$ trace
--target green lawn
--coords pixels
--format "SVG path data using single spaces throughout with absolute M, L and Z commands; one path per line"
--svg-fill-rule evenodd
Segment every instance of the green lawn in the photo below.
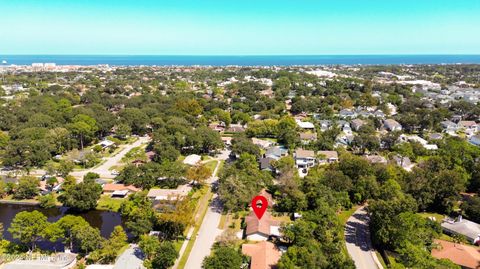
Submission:
M 360 206 L 356 205 L 350 209 L 346 211 L 343 211 L 338 214 L 338 217 L 343 225 L 345 225 L 347 223 L 348 219 Z
M 437 213 L 425 212 L 421 213 L 416 213 L 425 218 L 431 217 L 434 217 L 435 218 L 437 222 L 441 222 L 444 218 L 446 216 Z
M 97 204 L 97 210 L 106 210 L 116 212 L 118 212 L 122 203 L 124 199 L 116 198 L 112 198 L 108 195 L 102 195 Z
M 209 161 L 205 163 L 205 166 L 209 168 L 212 173 L 214 172 L 216 165 L 217 167 L 218 161 L 214 160 L 210 161 Z

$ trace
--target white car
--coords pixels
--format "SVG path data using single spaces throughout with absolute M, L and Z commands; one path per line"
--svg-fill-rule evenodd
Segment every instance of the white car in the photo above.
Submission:
M 120 173 L 118 171 L 114 170 L 111 172 L 111 175 L 118 176 Z

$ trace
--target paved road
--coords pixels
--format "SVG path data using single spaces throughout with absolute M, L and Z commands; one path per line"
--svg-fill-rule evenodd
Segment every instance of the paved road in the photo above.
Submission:
M 93 172 L 99 174 L 101 178 L 107 179 L 111 179 L 115 178 L 115 175 L 111 175 L 112 171 L 108 170 L 113 166 L 121 164 L 121 159 L 132 149 L 140 146 L 149 142 L 150 141 L 148 136 L 142 136 L 138 140 L 131 144 L 123 145 L 120 146 L 121 148 L 120 152 L 113 156 L 104 158 L 104 162 L 100 165 L 96 167 L 89 169 L 79 171 L 75 171 L 70 174 L 74 176 L 78 179 L 83 179 L 83 176 L 89 172 Z
M 211 249 L 217 236 L 221 234 L 223 230 L 217 228 L 220 222 L 222 207 L 220 202 L 216 194 L 214 195 L 199 230 L 197 237 L 184 268 L 189 269 L 200 269 L 204 258 L 210 255 Z M 215 159 L 219 161 L 229 159 L 230 150 L 223 150 Z M 217 175 L 220 162 L 219 162 L 216 167 L 211 178 L 207 182 L 210 184 L 215 184 L 218 179 Z
M 144 257 L 142 252 L 138 247 L 138 246 L 132 244 L 129 248 L 120 255 L 114 265 L 113 269 L 146 269 L 143 265 L 143 261 Z
M 354 261 L 357 269 L 383 269 L 379 262 L 376 260 L 376 256 L 371 245 L 370 234 L 368 225 L 369 219 L 368 215 L 364 207 L 360 207 L 348 220 L 345 229 L 345 234 L 346 244 L 347 250 L 350 255 Z

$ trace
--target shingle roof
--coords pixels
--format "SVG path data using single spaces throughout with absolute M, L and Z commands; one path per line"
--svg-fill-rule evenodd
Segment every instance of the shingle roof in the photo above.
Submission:
M 246 234 L 247 236 L 255 233 L 261 233 L 267 235 L 267 236 L 271 234 L 270 227 L 273 226 L 277 226 L 279 225 L 279 221 L 277 221 L 273 220 L 270 213 L 266 212 L 260 220 L 256 216 L 253 211 L 246 217 L 245 216 L 246 230 Z
M 326 159 L 330 159 L 333 158 L 338 159 L 338 153 L 335 151 L 319 151 L 318 150 L 317 155 L 321 155 L 325 156 Z
M 435 243 L 439 244 L 442 247 L 439 249 L 432 249 L 432 256 L 440 259 L 444 258 L 450 260 L 456 264 L 468 268 L 479 268 L 480 264 L 480 251 L 478 247 L 469 246 L 450 242 L 442 240 L 435 240 Z
M 297 149 L 295 152 L 295 157 L 298 158 L 314 158 L 315 156 L 315 152 L 311 150 Z
M 281 256 L 281 252 L 278 249 L 274 244 L 270 242 L 265 241 L 255 244 L 242 244 L 242 252 L 243 254 L 251 257 L 251 261 L 250 268 L 253 269 L 270 269 L 275 268 L 275 266 L 278 262 Z

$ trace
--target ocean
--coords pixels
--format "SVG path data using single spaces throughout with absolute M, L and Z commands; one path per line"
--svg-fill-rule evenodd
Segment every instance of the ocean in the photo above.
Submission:
M 226 66 L 230 65 L 245 66 L 282 66 L 305 65 L 386 65 L 409 64 L 480 64 L 480 55 L 297 55 L 253 56 L 193 56 L 138 55 L 0 55 L 0 63 L 6 64 L 25 65 L 30 65 L 33 63 L 54 63 L 58 65 L 94 65 L 107 64 L 113 66 L 136 66 L 140 65 L 151 66 L 191 66 L 195 65 L 208 66 Z

